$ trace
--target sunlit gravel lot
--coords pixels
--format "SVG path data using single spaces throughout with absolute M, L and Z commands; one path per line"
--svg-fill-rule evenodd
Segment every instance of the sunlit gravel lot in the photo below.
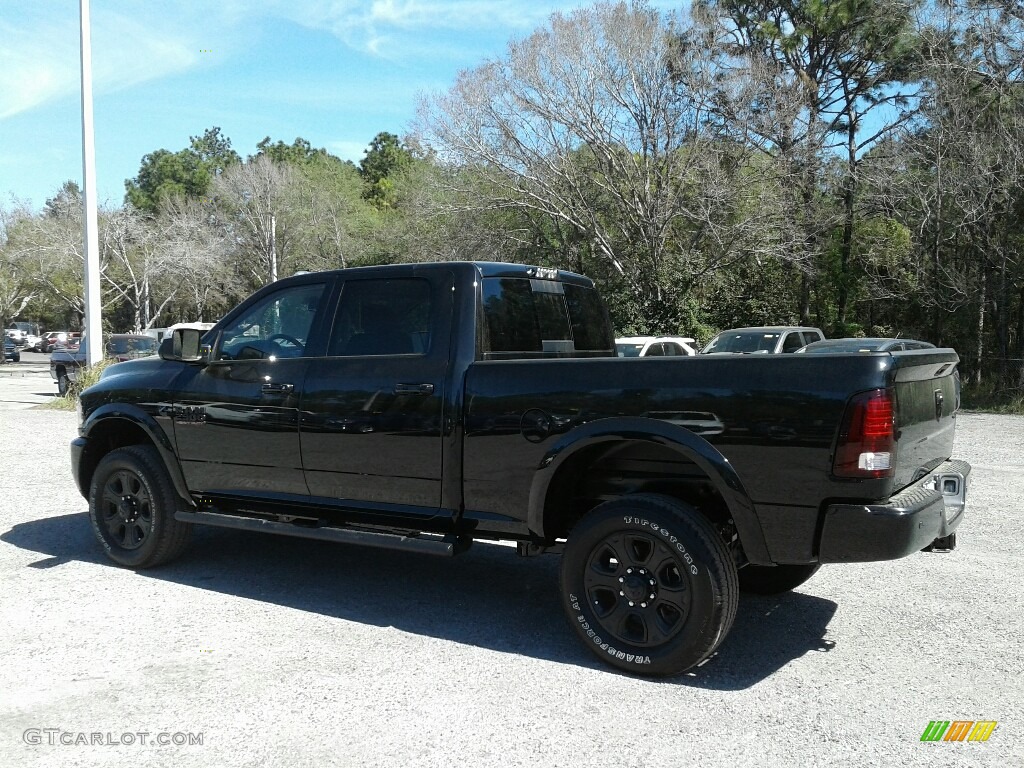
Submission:
M 920 554 L 895 562 L 827 567 L 795 593 L 775 598 L 743 598 L 735 627 L 717 655 L 689 676 L 655 681 L 621 675 L 599 664 L 571 635 L 558 605 L 556 557 L 519 559 L 510 547 L 480 544 L 454 560 L 220 530 L 200 530 L 181 561 L 138 574 L 113 566 L 102 557 L 70 475 L 67 445 L 77 429 L 73 412 L 0 409 L 0 617 L 0 766 L 546 766 L 729 766 L 1024 766 L 1024 609 L 1024 417 L 961 414 L 955 455 L 974 464 L 967 516 L 954 554 Z M 920 738 L 930 720 L 996 720 L 998 725 L 985 743 L 921 743 Z

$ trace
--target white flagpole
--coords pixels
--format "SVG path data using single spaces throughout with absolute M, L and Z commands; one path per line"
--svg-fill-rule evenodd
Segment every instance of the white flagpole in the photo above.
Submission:
M 85 261 L 84 268 L 85 308 L 85 331 L 88 339 L 86 364 L 91 365 L 102 360 L 103 345 L 101 321 L 101 306 L 97 208 L 95 170 L 95 152 L 93 118 L 92 77 L 89 7 L 89 0 L 80 0 L 82 121 L 83 161 L 83 195 L 84 217 L 83 221 Z

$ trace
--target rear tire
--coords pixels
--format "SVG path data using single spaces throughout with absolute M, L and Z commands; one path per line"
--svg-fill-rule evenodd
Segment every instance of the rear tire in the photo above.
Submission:
M 179 556 L 186 546 L 191 532 L 191 524 L 176 520 L 175 515 L 179 501 L 162 460 L 154 447 L 146 445 L 136 445 L 113 450 L 101 459 L 92 478 L 89 494 L 89 516 L 95 534 L 110 559 L 121 565 L 136 568 L 147 568 L 167 562 Z
M 62 373 L 58 378 L 57 384 L 59 396 L 63 397 L 67 396 L 70 386 L 70 379 L 66 374 Z
M 820 563 L 765 566 L 748 565 L 739 570 L 739 581 L 741 589 L 746 592 L 763 595 L 770 595 L 788 592 L 801 585 L 811 578 L 821 567 Z
M 716 529 L 696 509 L 673 498 L 651 494 L 638 494 L 607 502 L 595 508 L 578 523 L 567 540 L 561 567 L 562 604 L 570 624 L 586 646 L 604 662 L 628 672 L 657 676 L 676 675 L 700 663 L 714 652 L 730 630 L 737 610 L 739 587 L 734 559 Z

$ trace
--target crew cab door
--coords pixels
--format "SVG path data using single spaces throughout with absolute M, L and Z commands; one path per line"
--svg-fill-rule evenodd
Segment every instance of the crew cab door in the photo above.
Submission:
M 300 404 L 301 413 L 300 438 L 307 485 L 315 501 L 349 504 L 373 512 L 383 505 L 406 514 L 435 515 L 440 505 L 446 380 L 448 371 L 454 279 L 450 272 L 434 269 L 408 272 L 408 276 L 347 278 L 343 284 L 324 357 L 311 361 Z
M 199 493 L 238 495 L 309 495 L 302 472 L 298 427 L 298 399 L 317 342 L 329 293 L 326 282 L 311 280 L 258 294 L 236 311 L 218 335 L 208 366 L 188 368 L 174 383 L 178 393 L 170 410 L 179 455 L 189 490 Z

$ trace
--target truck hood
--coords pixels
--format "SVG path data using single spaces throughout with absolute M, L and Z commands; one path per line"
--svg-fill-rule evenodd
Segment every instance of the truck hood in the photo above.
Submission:
M 112 364 L 105 368 L 100 377 L 101 381 L 116 377 L 130 375 L 140 375 L 147 376 L 164 366 L 168 363 L 156 355 L 129 360 Z M 180 366 L 175 365 L 176 369 Z

